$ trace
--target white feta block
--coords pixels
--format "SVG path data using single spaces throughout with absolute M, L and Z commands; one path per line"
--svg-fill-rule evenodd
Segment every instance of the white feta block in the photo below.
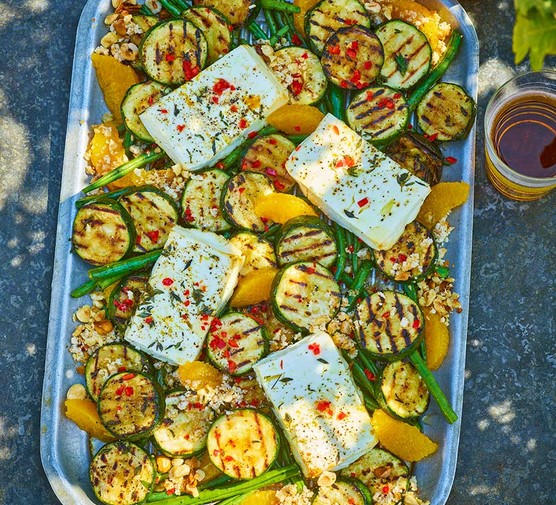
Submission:
M 257 379 L 269 399 L 289 441 L 294 456 L 306 477 L 313 478 L 325 471 L 335 471 L 346 467 L 371 449 L 377 443 L 368 414 L 346 363 L 329 335 L 323 332 L 311 335 L 281 351 L 275 352 L 253 366 Z
M 390 249 L 402 234 L 406 225 L 415 219 L 423 202 L 430 191 L 429 185 L 400 166 L 361 137 L 333 115 L 327 114 L 313 133 L 293 152 L 286 163 L 286 168 L 312 203 L 319 207 L 327 216 L 349 230 L 374 249 Z
M 214 315 L 227 303 L 237 283 L 239 271 L 243 263 L 243 256 L 237 248 L 221 237 L 213 233 L 175 226 L 170 233 L 162 254 L 154 265 L 148 284 L 148 294 L 142 298 L 126 330 L 125 339 L 131 344 L 158 359 L 177 365 L 197 359 L 199 355 Z
M 166 152 L 175 163 L 180 163 L 189 170 L 197 170 L 212 164 L 223 158 L 244 141 L 250 133 L 265 127 L 268 115 L 288 102 L 288 93 L 252 47 L 243 44 L 215 62 L 192 79 L 161 99 L 140 115 L 142 122 L 160 147 Z

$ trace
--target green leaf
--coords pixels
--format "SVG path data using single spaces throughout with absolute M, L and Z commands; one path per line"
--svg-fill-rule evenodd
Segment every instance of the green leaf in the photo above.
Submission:
M 408 69 L 408 61 L 402 54 L 398 53 L 396 53 L 394 57 L 398 70 L 403 77 L 406 73 Z
M 556 0 L 515 0 L 516 18 L 513 33 L 513 49 L 515 56 L 515 64 L 520 63 L 529 53 L 531 68 L 536 71 L 541 70 L 546 56 L 556 54 Z

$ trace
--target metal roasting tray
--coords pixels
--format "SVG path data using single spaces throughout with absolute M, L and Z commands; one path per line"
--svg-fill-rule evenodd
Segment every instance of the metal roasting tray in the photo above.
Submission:
M 64 416 L 64 400 L 67 389 L 75 382 L 83 381 L 68 350 L 71 333 L 75 325 L 72 321 L 73 312 L 88 301 L 84 298 L 75 300 L 70 297 L 70 291 L 85 281 L 88 266 L 70 252 L 71 225 L 76 212 L 75 203 L 86 183 L 84 154 L 87 147 L 91 125 L 98 124 L 107 110 L 91 64 L 90 55 L 107 29 L 102 21 L 111 8 L 110 0 L 89 0 L 83 9 L 77 32 L 73 68 L 58 220 L 42 402 L 40 447 L 43 466 L 52 488 L 63 505 L 97 505 L 88 477 L 91 448 L 86 435 Z M 455 228 L 450 238 L 447 257 L 453 265 L 452 271 L 456 281 L 455 290 L 460 294 L 463 312 L 451 317 L 451 347 L 445 362 L 435 375 L 457 413 L 461 418 L 469 299 L 472 235 L 473 195 L 472 189 L 468 201 L 452 213 L 449 220 Z M 425 432 L 439 444 L 439 451 L 415 466 L 422 497 L 431 500 L 431 505 L 443 505 L 447 501 L 455 474 L 461 421 L 449 426 L 446 422 L 433 399 L 425 420 Z M 478 38 L 470 20 L 459 4 L 452 0 L 420 0 L 424 5 L 439 11 L 442 17 L 460 31 L 464 37 L 459 54 L 443 80 L 461 83 L 476 100 L 478 72 Z M 444 180 L 464 180 L 473 187 L 475 156 L 475 126 L 466 140 L 448 143 L 446 151 L 458 160 L 456 164 L 444 170 Z

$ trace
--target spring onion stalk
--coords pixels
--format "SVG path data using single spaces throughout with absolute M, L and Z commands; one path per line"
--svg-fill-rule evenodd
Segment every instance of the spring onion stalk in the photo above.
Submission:
M 181 10 L 176 7 L 173 3 L 168 0 L 159 0 L 162 6 L 171 14 L 176 17 L 180 16 Z
M 373 361 L 367 356 L 360 346 L 358 346 L 358 354 L 356 360 L 361 366 L 364 370 L 368 370 L 374 377 L 378 377 L 379 371 L 377 367 Z
M 349 312 L 353 310 L 362 291 L 363 291 L 365 282 L 366 282 L 373 268 L 373 264 L 368 261 L 364 261 L 361 265 L 355 276 L 351 289 L 354 293 L 352 297 L 350 298 L 349 303 L 346 309 L 346 312 Z
M 345 267 L 347 258 L 346 257 L 346 242 L 345 231 L 339 224 L 333 223 L 338 255 L 336 262 L 335 280 L 338 281 L 344 272 Z
M 268 36 L 262 28 L 256 23 L 252 21 L 247 26 L 248 29 L 256 39 L 259 39 L 268 40 Z
M 202 505 L 246 494 L 264 487 L 272 485 L 292 478 L 299 474 L 299 468 L 293 465 L 286 468 L 278 470 L 270 470 L 255 478 L 225 487 L 201 491 L 198 498 L 188 495 L 170 497 L 165 493 L 154 493 L 147 498 L 148 503 L 156 502 L 161 505 Z
M 379 404 L 367 397 L 368 396 L 364 397 L 364 402 L 365 406 L 368 410 L 372 411 L 376 410 L 380 408 Z
M 163 250 L 159 249 L 141 255 L 92 269 L 89 272 L 89 277 L 98 281 L 120 275 L 125 275 L 145 268 L 153 264 L 158 259 Z
M 344 283 L 350 290 L 353 284 L 353 278 L 348 275 L 347 273 L 343 272 L 341 275 L 339 280 Z
M 447 422 L 451 424 L 457 420 L 457 415 L 451 406 L 448 400 L 438 384 L 435 378 L 429 369 L 421 356 L 417 351 L 413 351 L 409 355 L 410 360 L 420 374 L 430 393 L 433 396 L 442 412 Z
M 162 150 L 161 152 L 149 153 L 150 154 L 145 153 L 121 165 L 98 179 L 84 188 L 82 192 L 87 193 L 111 183 L 123 177 L 134 170 L 140 168 L 165 156 L 165 154 Z
M 281 27 L 269 40 L 270 45 L 274 46 L 280 39 L 288 34 L 290 30 L 289 26 L 285 26 Z
M 445 73 L 457 54 L 459 48 L 463 37 L 459 32 L 453 31 L 449 41 L 448 42 L 446 51 L 439 63 L 435 66 L 424 80 L 413 92 L 409 97 L 407 101 L 407 106 L 410 113 L 414 111 L 420 101 L 423 97 Z
M 300 7 L 294 5 L 283 0 L 262 0 L 261 5 L 263 9 L 294 13 L 300 13 Z
M 85 295 L 90 293 L 96 288 L 97 284 L 98 283 L 94 280 L 92 279 L 79 286 L 70 293 L 71 298 L 79 298 Z

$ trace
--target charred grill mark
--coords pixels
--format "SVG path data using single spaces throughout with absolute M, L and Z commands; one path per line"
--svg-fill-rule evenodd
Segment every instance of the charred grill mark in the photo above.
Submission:
M 267 458 L 268 453 L 267 448 L 267 441 L 264 435 L 259 416 L 255 414 L 255 420 L 257 428 L 257 440 L 260 440 L 260 448 L 261 452 L 265 455 L 264 464 L 264 468 L 268 467 L 269 462 Z M 257 476 L 256 475 L 256 469 L 252 466 L 253 473 L 253 477 Z

